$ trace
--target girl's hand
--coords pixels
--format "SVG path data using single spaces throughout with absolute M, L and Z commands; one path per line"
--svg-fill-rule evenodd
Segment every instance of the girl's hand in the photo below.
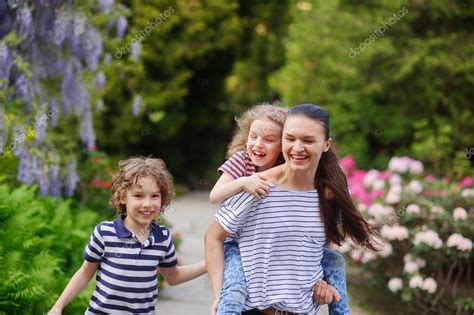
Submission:
M 323 280 L 319 280 L 315 285 L 313 291 L 313 299 L 316 301 L 320 304 L 331 304 L 334 299 L 338 302 L 340 300 L 340 296 L 336 289 L 332 286 L 328 284 Z
M 219 298 L 216 298 L 211 306 L 211 315 L 216 315 L 218 307 L 219 302 Z
M 266 197 L 266 196 L 269 192 L 269 184 L 266 179 L 266 178 L 261 175 L 257 173 L 247 177 L 241 177 L 243 189 L 251 194 L 258 199 L 261 199 Z

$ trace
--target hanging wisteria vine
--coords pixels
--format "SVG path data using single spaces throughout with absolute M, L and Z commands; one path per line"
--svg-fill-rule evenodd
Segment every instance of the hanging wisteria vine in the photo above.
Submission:
M 93 125 L 93 109 L 99 110 L 104 107 L 102 99 L 93 99 L 91 93 L 92 89 L 101 90 L 106 83 L 106 76 L 99 66 L 105 62 L 110 62 L 110 56 L 104 55 L 104 40 L 101 32 L 90 19 L 91 12 L 100 11 L 109 18 L 108 26 L 114 29 L 119 38 L 124 36 L 127 26 L 127 21 L 125 17 L 112 14 L 118 5 L 112 0 L 98 0 L 91 11 L 75 7 L 72 1 L 49 0 L 21 1 L 12 1 L 0 0 L 0 152 L 2 158 L 13 158 L 18 160 L 17 181 L 28 184 L 38 184 L 40 194 L 56 196 L 65 195 L 72 196 L 79 180 L 77 157 L 77 149 L 82 146 L 91 152 L 96 149 L 96 138 Z M 71 139 L 77 139 L 79 145 L 73 145 L 69 152 L 62 148 L 58 150 L 60 143 L 48 135 L 66 133 Z M 96 106 L 91 106 L 92 101 L 96 102 Z

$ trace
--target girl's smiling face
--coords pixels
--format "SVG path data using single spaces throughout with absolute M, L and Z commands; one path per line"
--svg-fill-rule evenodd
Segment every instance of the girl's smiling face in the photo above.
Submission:
M 121 202 L 126 205 L 126 217 L 124 220 L 125 225 L 131 230 L 136 233 L 137 231 L 148 227 L 151 222 L 155 219 L 160 212 L 161 206 L 161 195 L 159 186 L 156 183 L 151 177 L 143 177 L 138 180 L 136 184 L 127 189 L 126 193 Z
M 286 119 L 283 130 L 282 149 L 283 155 L 290 168 L 295 171 L 316 171 L 322 153 L 329 150 L 332 139 L 325 139 L 325 134 L 323 125 L 319 121 L 300 115 L 291 116 Z
M 257 168 L 258 171 L 264 171 L 276 165 L 276 163 L 281 152 L 281 143 L 282 128 L 278 125 L 268 120 L 263 120 L 257 119 L 252 122 L 247 140 L 246 147 L 248 153 L 253 163 Z

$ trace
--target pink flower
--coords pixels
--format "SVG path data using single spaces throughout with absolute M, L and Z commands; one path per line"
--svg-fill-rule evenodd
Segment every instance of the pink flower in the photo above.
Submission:
M 413 261 L 409 261 L 405 263 L 404 267 L 404 271 L 407 273 L 413 273 L 419 270 L 419 267 L 417 263 Z
M 443 243 L 441 239 L 439 237 L 438 233 L 432 230 L 425 230 L 427 231 L 423 231 L 416 233 L 413 243 L 416 245 L 423 243 L 437 249 L 441 247 Z
M 416 214 L 420 213 L 420 207 L 418 205 L 414 204 L 411 204 L 407 206 L 406 211 L 407 213 Z
M 352 174 L 356 167 L 356 163 L 352 156 L 350 155 L 344 157 L 339 160 L 339 163 L 343 170 L 346 176 L 348 177 Z
M 407 191 L 412 192 L 417 194 L 422 192 L 423 188 L 422 183 L 416 180 L 412 180 L 406 188 Z
M 472 177 L 468 176 L 465 176 L 465 177 L 461 179 L 460 183 L 461 187 L 466 188 L 470 187 L 472 186 L 474 182 Z
M 417 288 L 422 288 L 423 284 L 423 280 L 422 277 L 417 275 L 417 276 L 412 277 L 409 282 L 409 286 L 414 289 Z
M 425 179 L 428 183 L 431 183 L 435 181 L 435 177 L 432 175 L 430 174 L 426 176 Z
M 468 251 L 468 252 L 472 250 L 472 241 L 470 239 L 464 238 L 463 239 L 458 246 L 457 245 L 458 250 L 463 251 Z
M 406 173 L 408 171 L 411 159 L 408 157 L 392 157 L 389 163 L 388 169 L 394 172 L 402 173 Z

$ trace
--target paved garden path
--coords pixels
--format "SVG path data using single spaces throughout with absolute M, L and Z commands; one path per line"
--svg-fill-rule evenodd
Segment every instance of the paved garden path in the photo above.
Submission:
M 208 202 L 208 192 L 193 192 L 175 200 L 165 216 L 166 220 L 172 224 L 171 231 L 177 231 L 181 233 L 183 242 L 178 253 L 181 264 L 190 264 L 204 259 L 204 234 L 217 208 Z M 160 290 L 159 299 L 157 307 L 157 313 L 164 315 L 191 315 L 210 314 L 209 310 L 213 300 L 210 283 L 206 275 L 199 278 L 181 285 L 172 287 L 168 286 Z M 359 315 L 366 314 L 351 306 L 351 315 Z M 323 315 L 327 315 L 327 308 L 325 305 L 319 314 Z

